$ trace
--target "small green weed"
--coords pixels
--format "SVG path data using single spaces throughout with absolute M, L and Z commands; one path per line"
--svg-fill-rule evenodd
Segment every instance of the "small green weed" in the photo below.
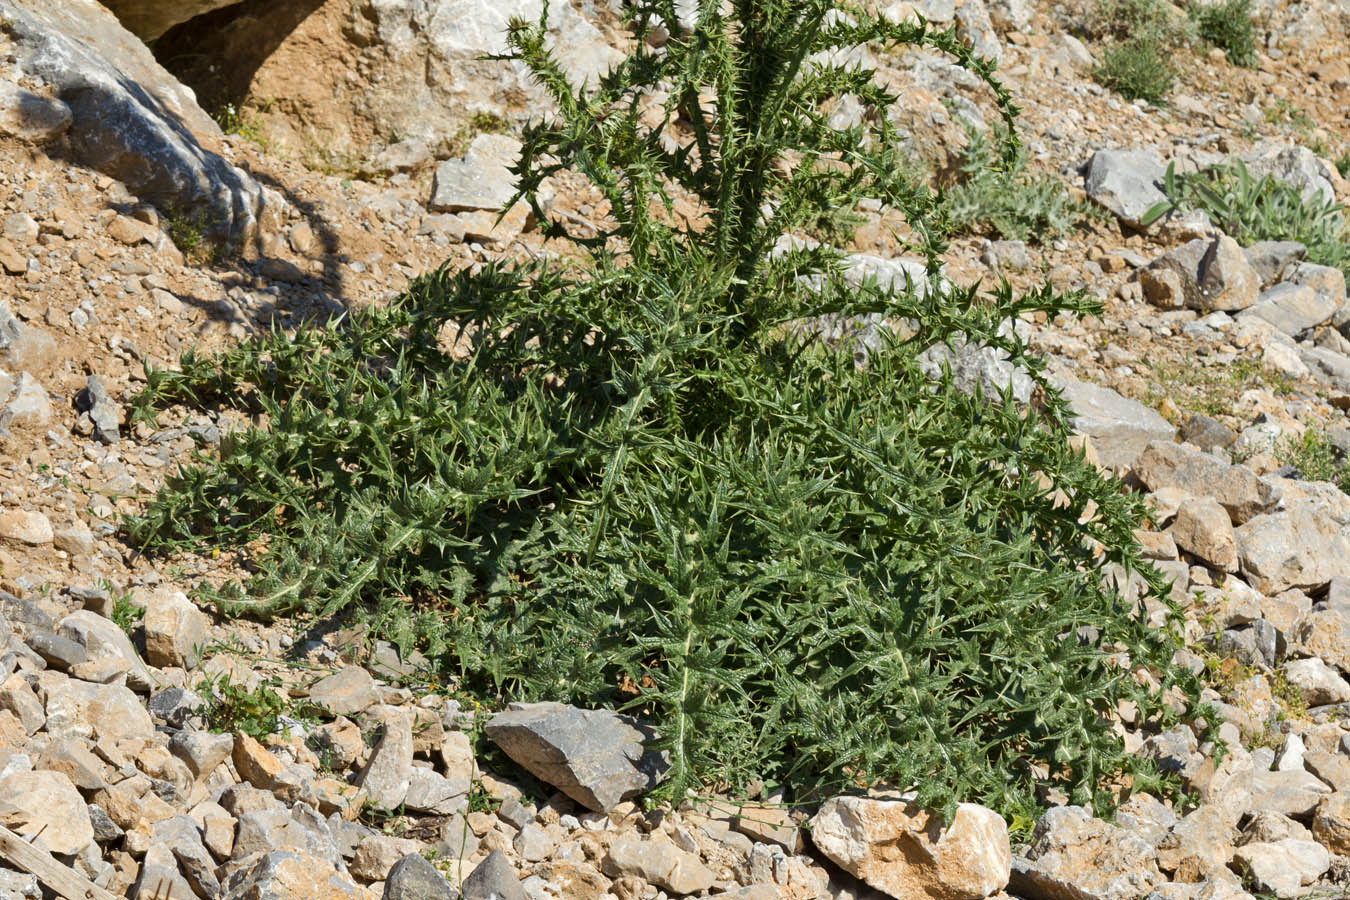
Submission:
M 1309 428 L 1299 438 L 1287 438 L 1276 445 L 1276 456 L 1281 462 L 1297 469 L 1301 477 L 1306 480 L 1331 482 L 1350 495 L 1350 462 L 1343 453 L 1330 442 L 1324 430 Z
M 1026 152 L 1022 147 L 1008 166 L 999 165 L 998 147 L 1006 141 L 1006 134 L 991 135 L 967 126 L 968 144 L 959 171 L 957 183 L 946 192 L 947 215 L 954 234 L 986 234 L 1002 239 L 1040 241 L 1066 232 L 1072 228 L 1081 210 L 1070 196 L 1062 181 L 1052 175 L 1032 176 L 1026 170 Z
M 1178 51 L 1189 46 L 1194 38 L 1194 27 L 1163 0 L 1100 0 L 1092 9 L 1087 22 L 1089 33 L 1102 42 L 1101 62 L 1093 71 L 1093 77 L 1101 84 L 1129 99 L 1143 99 L 1153 103 L 1163 103 L 1178 76 L 1173 61 Z
M 509 128 L 506 120 L 495 114 L 479 112 L 475 114 L 464 124 L 450 141 L 447 150 L 447 155 L 451 157 L 460 157 L 464 155 L 473 139 L 481 134 L 498 134 L 503 133 Z
M 1298 188 L 1279 181 L 1268 175 L 1258 179 L 1251 175 L 1241 159 L 1189 175 L 1180 175 L 1170 165 L 1164 179 L 1164 192 L 1168 198 L 1148 211 L 1142 221 L 1146 226 L 1175 210 L 1200 209 L 1207 213 L 1214 225 L 1245 246 L 1264 240 L 1298 241 L 1307 247 L 1307 259 L 1311 262 L 1334 267 L 1350 274 L 1350 238 L 1343 207 L 1331 200 L 1305 197 Z
M 1334 161 L 1334 164 L 1338 172 L 1343 178 L 1350 177 L 1350 150 L 1345 150 L 1338 155 Z
M 1217 3 L 1196 3 L 1189 8 L 1198 36 L 1207 43 L 1223 50 L 1229 62 L 1235 65 L 1249 68 L 1255 66 L 1257 61 L 1257 37 L 1253 17 L 1252 0 L 1223 0 Z
M 144 608 L 133 604 L 129 592 L 123 592 L 118 595 L 114 603 L 111 618 L 123 631 L 130 635 L 140 626 L 144 616 Z
M 227 674 L 203 683 L 200 689 L 206 700 L 203 710 L 210 730 L 218 732 L 242 732 L 257 739 L 277 731 L 279 726 L 278 717 L 289 712 L 288 701 L 274 690 L 275 684 L 261 684 L 250 691 L 232 682 Z
M 167 217 L 168 233 L 175 246 L 182 252 L 187 262 L 192 265 L 215 265 L 223 258 L 225 249 L 220 243 L 207 237 L 209 221 L 204 213 L 199 212 L 191 216 L 176 210 L 170 212 Z
M 1163 103 L 1177 78 L 1167 49 L 1152 40 L 1139 38 L 1111 44 L 1102 51 L 1102 61 L 1092 72 L 1094 78 L 1103 86 L 1115 91 L 1128 99 L 1142 99 L 1154 103 Z
M 255 114 L 241 109 L 232 103 L 225 103 L 217 112 L 214 117 L 221 130 L 227 135 L 239 136 L 256 144 L 265 151 L 268 145 L 262 119 Z

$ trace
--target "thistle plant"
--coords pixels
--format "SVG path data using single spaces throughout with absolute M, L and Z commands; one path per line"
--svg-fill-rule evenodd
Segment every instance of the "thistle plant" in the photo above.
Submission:
M 890 22 L 837 0 L 704 0 L 689 31 L 669 0 L 636 0 L 629 8 L 633 53 L 597 85 L 571 85 L 548 47 L 544 23 L 513 22 L 508 46 L 547 90 L 557 112 L 525 130 L 518 186 L 546 234 L 581 251 L 570 258 L 425 275 L 396 300 L 331 323 L 265 336 L 209 359 L 185 355 L 177 372 L 150 372 L 140 406 L 223 404 L 265 414 L 269 427 L 246 430 L 172 479 L 127 531 L 146 550 L 168 552 L 224 544 L 252 550 L 254 575 L 198 595 L 231 614 L 359 617 L 394 640 L 423 647 L 463 689 L 490 700 L 550 699 L 623 708 L 654 723 L 671 758 L 665 798 L 760 778 L 796 795 L 887 782 L 917 789 L 920 803 L 975 800 L 1027 816 L 1047 787 L 1105 808 L 1125 772 L 1136 786 L 1158 786 L 1146 764 L 1126 755 L 1106 716 L 1127 698 L 1160 727 L 1177 718 L 1155 686 L 1195 688 L 1172 664 L 1173 632 L 1149 629 L 1102 571 L 1111 562 L 1141 573 L 1149 591 L 1164 597 L 1158 574 L 1141 563 L 1132 535 L 1143 508 L 1069 445 L 1066 409 L 1009 318 L 1092 311 L 1082 296 L 953 287 L 940 278 L 943 201 L 903 175 L 902 142 L 885 113 L 897 100 L 857 55 L 919 45 L 944 52 L 980 76 L 1009 124 L 1016 112 L 991 70 L 949 32 Z M 905 216 L 913 252 L 927 260 L 924 279 L 851 279 L 843 252 L 810 239 L 812 224 L 874 199 Z M 994 345 L 1039 385 L 1030 408 L 1005 391 L 968 394 L 922 373 L 918 353 L 942 341 Z M 799 326 L 823 314 L 904 322 L 860 365 Z M 537 199 L 543 178 L 564 171 L 585 175 L 609 209 L 597 232 L 555 215 Z M 832 127 L 829 111 L 847 93 L 865 110 L 853 127 Z M 645 40 L 657 26 L 671 37 L 660 49 Z M 1008 129 L 1003 160 L 1017 149 Z

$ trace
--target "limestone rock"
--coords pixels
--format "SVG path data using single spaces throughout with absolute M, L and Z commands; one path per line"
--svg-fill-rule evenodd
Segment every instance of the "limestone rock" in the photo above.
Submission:
M 417 853 L 412 853 L 402 859 L 391 868 L 385 880 L 383 900 L 457 900 L 457 893 L 431 863 Z
M 147 42 L 154 40 L 176 25 L 198 16 L 241 2 L 241 0 L 108 0 L 105 4 L 118 18 L 124 27 Z
M 584 710 L 556 703 L 513 704 L 511 709 L 492 718 L 484 731 L 511 758 L 544 782 L 554 786 L 584 806 L 598 812 L 608 811 L 621 801 L 643 793 L 658 784 L 667 767 L 661 755 L 645 748 L 643 742 L 651 736 L 634 719 L 603 710 Z
M 410 718 L 406 713 L 396 710 L 385 721 L 384 733 L 355 783 L 367 792 L 370 802 L 378 808 L 388 810 L 394 809 L 404 802 L 410 785 L 413 750 L 413 740 Z
M 628 839 L 619 839 L 611 845 L 605 861 L 606 869 L 618 875 L 636 875 L 648 882 L 677 895 L 687 895 L 706 890 L 716 881 L 716 875 L 701 862 L 697 854 L 686 852 L 669 843 Z
M 207 639 L 209 622 L 205 614 L 194 605 L 183 592 L 167 587 L 155 591 L 147 598 L 143 623 L 147 657 L 150 664 L 157 666 L 177 666 L 189 670 L 196 667 Z
M 1228 513 L 1218 501 L 1210 497 L 1190 497 L 1181 503 L 1170 531 L 1178 547 L 1206 562 L 1213 568 L 1232 572 L 1238 569 L 1238 554 L 1234 532 Z
M 1327 849 L 1315 842 L 1290 839 L 1285 839 L 1270 843 L 1249 843 L 1238 849 L 1234 859 L 1247 871 L 1257 890 L 1274 893 L 1278 898 L 1290 898 L 1302 896 L 1301 888 L 1314 882 L 1330 868 L 1330 858 Z
M 1284 667 L 1283 672 L 1288 682 L 1299 691 L 1305 702 L 1311 706 L 1350 702 L 1350 684 L 1338 673 L 1321 659 L 1315 657 L 1306 659 L 1291 660 Z
M 1176 429 L 1157 412 L 1108 388 L 1070 378 L 1052 378 L 1053 385 L 1061 391 L 1073 412 L 1072 424 L 1075 430 L 1091 437 L 1101 464 L 1109 468 L 1130 467 L 1142 451 L 1153 441 L 1171 441 L 1176 435 Z
M 1138 228 L 1145 213 L 1156 204 L 1167 199 L 1159 186 L 1165 174 L 1164 166 L 1153 152 L 1141 150 L 1107 150 L 1097 150 L 1088 161 L 1085 172 L 1085 190 L 1090 198 L 1107 209 L 1128 226 Z
M 1321 589 L 1335 576 L 1350 575 L 1350 526 L 1343 525 L 1317 503 L 1294 503 L 1282 511 L 1257 516 L 1241 525 L 1235 532 L 1239 553 L 1241 570 L 1251 585 L 1265 594 L 1278 594 L 1291 588 Z
M 250 866 L 238 868 L 224 881 L 222 900 L 365 900 L 369 895 L 332 865 L 301 851 L 277 850 L 265 854 Z
M 210 773 L 227 758 L 231 756 L 234 746 L 234 740 L 230 735 L 182 730 L 172 736 L 169 749 L 177 756 L 182 759 L 196 777 L 204 777 Z
M 1321 296 L 1310 287 L 1286 282 L 1277 285 L 1261 294 L 1258 301 L 1243 313 L 1242 317 L 1255 317 L 1267 322 L 1283 333 L 1297 338 L 1315 326 L 1329 322 L 1341 304 L 1325 296 Z
M 0 514 L 0 539 L 31 546 L 39 546 L 52 543 L 54 535 L 50 520 L 41 512 L 18 509 L 11 509 Z
M 201 145 L 200 140 L 214 141 L 222 136 L 217 125 L 197 104 L 194 95 L 158 64 L 147 47 L 119 23 L 112 13 L 93 0 L 0 0 L 0 14 L 6 21 L 20 72 L 44 81 L 71 112 L 73 121 L 65 133 L 75 159 L 125 184 L 134 195 L 165 208 L 175 208 L 186 215 L 203 214 L 213 235 L 237 241 L 255 231 L 264 206 L 264 190 L 252 177 Z
M 94 840 L 94 834 L 87 807 L 72 781 L 64 774 L 52 771 L 39 770 L 11 774 L 0 780 L 0 824 L 27 838 L 40 834 L 39 840 L 53 853 L 74 854 Z
M 352 716 L 362 712 L 380 700 L 373 678 L 365 669 L 355 666 L 349 666 L 319 680 L 308 688 L 309 701 L 339 716 Z
M 1234 524 L 1240 525 L 1257 515 L 1273 508 L 1281 498 L 1281 490 L 1276 484 L 1259 478 L 1247 467 L 1230 465 L 1210 455 L 1165 441 L 1157 441 L 1150 444 L 1132 466 L 1135 474 L 1153 493 L 1168 487 L 1190 495 L 1214 498 L 1227 510 Z
M 149 739 L 154 733 L 154 724 L 144 705 L 129 688 L 118 684 L 98 684 L 65 678 L 59 679 L 46 678 L 40 681 L 41 693 L 44 697 L 47 715 L 46 731 L 54 737 L 103 737 L 113 741 L 123 738 Z
M 436 171 L 429 208 L 433 210 L 455 212 L 467 210 L 503 210 L 515 192 L 515 180 L 509 169 L 517 162 L 522 146 L 519 141 L 506 135 L 480 134 L 472 141 L 464 158 L 443 162 Z
M 1342 855 L 1350 854 L 1350 793 L 1338 791 L 1323 799 L 1318 805 L 1314 814 L 1312 826 L 1312 835 L 1315 840 L 1329 851 Z
M 384 881 L 395 866 L 409 855 L 416 855 L 421 848 L 417 841 L 376 833 L 367 836 L 358 844 L 350 863 L 350 870 L 353 875 L 365 881 Z
M 1243 249 L 1248 261 L 1261 280 L 1262 289 L 1271 286 L 1283 280 L 1285 276 L 1306 254 L 1307 246 L 1295 241 L 1261 241 Z
M 1331 792 L 1331 788 L 1315 776 L 1303 770 L 1258 772 L 1252 776 L 1252 809 L 1276 812 L 1296 818 L 1311 815 L 1323 797 Z
M 827 801 L 812 821 L 811 840 L 829 859 L 864 882 L 898 900 L 922 900 L 927 897 L 978 900 L 1001 891 L 1008 883 L 1012 860 L 1009 837 L 1004 820 L 989 809 L 973 804 L 959 804 L 950 825 L 943 828 L 937 814 L 906 802 L 840 796 Z
M 1027 858 L 1015 860 L 1010 885 L 1015 894 L 1035 900 L 1137 900 L 1167 880 L 1158 868 L 1154 848 L 1137 835 L 1093 817 L 1082 807 L 1067 806 L 1051 808 L 1038 820 Z
M 50 140 L 66 131 L 70 126 L 73 118 L 70 108 L 58 99 L 35 93 L 8 81 L 2 81 L 0 85 L 0 131 L 13 137 L 38 143 Z
M 461 893 L 463 900 L 527 900 L 527 894 L 521 886 L 517 873 L 505 855 L 499 850 L 495 850 L 466 877 L 461 886 Z

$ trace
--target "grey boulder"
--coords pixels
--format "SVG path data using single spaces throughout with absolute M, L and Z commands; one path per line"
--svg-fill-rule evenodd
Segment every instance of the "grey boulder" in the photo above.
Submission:
M 252 177 L 202 145 L 221 138 L 219 127 L 198 105 L 194 95 L 156 62 L 148 48 L 95 0 L 0 0 L 0 18 L 4 18 L 21 73 L 44 81 L 73 116 L 66 137 L 77 161 L 120 181 L 138 198 L 191 217 L 202 216 L 205 231 L 216 239 L 237 241 L 254 234 L 265 204 L 263 189 Z
M 486 734 L 512 759 L 544 782 L 554 786 L 585 807 L 598 812 L 606 812 L 625 799 L 641 794 L 657 786 L 668 767 L 662 755 L 643 746 L 654 734 L 632 718 L 603 710 L 585 710 L 557 703 L 516 704 L 493 718 L 486 726 Z
M 1108 210 L 1128 226 L 1141 228 L 1141 220 L 1151 207 L 1167 199 L 1159 186 L 1165 174 L 1165 168 L 1154 152 L 1143 150 L 1097 150 L 1088 161 L 1085 173 L 1085 191 L 1091 199 Z

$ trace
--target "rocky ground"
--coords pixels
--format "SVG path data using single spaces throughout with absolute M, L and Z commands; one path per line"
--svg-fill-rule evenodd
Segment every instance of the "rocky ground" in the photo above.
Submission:
M 341 897 L 628 900 L 731 893 L 752 900 L 858 897 L 874 891 L 901 900 L 1009 895 L 1036 900 L 1203 900 L 1343 894 L 1350 862 L 1350 496 L 1282 466 L 1280 443 L 1313 427 L 1350 446 L 1350 309 L 1341 272 L 1307 262 L 1299 245 L 1241 246 L 1200 219 L 1136 228 L 1169 161 L 1186 170 L 1235 156 L 1308 192 L 1350 203 L 1350 188 L 1326 157 L 1350 146 L 1350 47 L 1339 8 L 1310 1 L 1262 8 L 1264 47 L 1256 69 L 1233 68 L 1219 55 L 1195 57 L 1167 107 L 1121 101 L 1089 78 L 1093 50 L 1073 35 L 1080 7 L 927 2 L 918 9 L 998 57 L 1019 105 L 1032 162 L 1105 212 L 1049 244 L 957 240 L 947 256 L 948 278 L 1082 287 L 1104 302 L 1100 319 L 1020 323 L 1048 359 L 1098 460 L 1150 499 L 1159 529 L 1138 535 L 1187 611 L 1187 664 L 1206 674 L 1226 754 L 1185 726 L 1151 735 L 1127 708 L 1115 716 L 1126 745 L 1183 778 L 1201 804 L 1184 810 L 1139 793 L 1109 823 L 1053 797 L 1029 839 L 983 807 L 964 805 L 945 826 L 893 793 L 790 808 L 770 791 L 646 812 L 634 802 L 661 777 L 636 723 L 608 713 L 542 705 L 501 711 L 466 708 L 432 684 L 420 661 L 348 630 L 214 621 L 184 595 L 199 580 L 240 572 L 233 558 L 144 559 L 125 544 L 117 527 L 194 451 L 210 452 L 240 419 L 167 410 L 151 422 L 131 422 L 128 405 L 149 366 L 171 365 L 183 349 L 219 350 L 253 333 L 379 301 L 422 271 L 551 253 L 520 208 L 507 211 L 513 125 L 527 106 L 510 74 L 465 63 L 492 45 L 455 45 L 445 25 L 393 4 L 321 3 L 247 72 L 255 102 L 308 60 L 313 77 L 291 103 L 253 103 L 262 119 L 225 136 L 141 43 L 91 0 L 0 1 L 5 45 L 0 68 L 0 823 L 31 848 L 16 851 L 0 832 L 0 896 L 201 898 Z M 993 117 L 979 87 L 934 55 L 873 60 L 903 97 L 903 123 L 940 170 L 965 142 L 961 124 Z M 216 34 L 223 49 L 248 47 L 288 9 L 254 2 L 212 31 L 148 4 L 110 3 L 143 38 Z M 602 65 L 619 41 L 614 11 L 580 6 L 559 26 L 577 48 L 576 72 Z M 888 214 L 864 208 L 856 261 L 881 270 L 899 265 Z M 408 94 L 395 66 L 406 56 L 457 74 L 451 88 Z M 555 186 L 555 207 L 576 223 L 604 213 L 565 180 Z M 973 353 L 954 361 L 971 379 L 1009 377 L 1000 360 Z M 452 111 L 416 134 L 408 110 L 433 104 Z M 238 252 L 217 257 L 209 223 L 223 223 Z M 494 771 L 508 757 L 535 781 Z M 359 83 L 329 90 L 350 67 Z M 165 126 L 167 108 L 193 135 Z

